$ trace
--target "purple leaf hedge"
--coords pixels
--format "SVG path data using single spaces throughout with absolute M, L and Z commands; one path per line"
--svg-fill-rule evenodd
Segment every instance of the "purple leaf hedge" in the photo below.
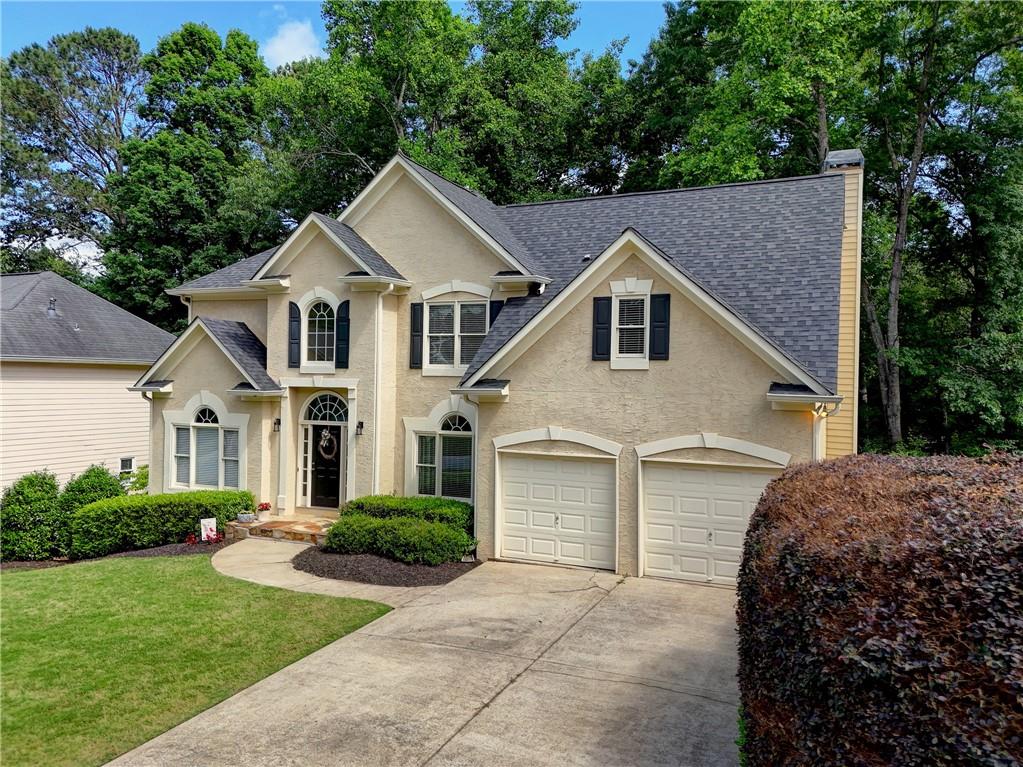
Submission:
M 790 469 L 768 487 L 750 523 L 738 585 L 739 680 L 746 731 L 744 754 L 747 765 L 1013 765 L 1023 763 L 1023 457 L 1000 454 L 979 460 L 950 457 L 922 459 L 864 455 Z

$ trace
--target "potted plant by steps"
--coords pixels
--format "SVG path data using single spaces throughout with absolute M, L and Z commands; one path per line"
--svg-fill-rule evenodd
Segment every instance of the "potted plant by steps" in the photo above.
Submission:
M 239 512 L 237 516 L 237 522 L 244 523 L 251 523 L 257 521 L 258 515 L 253 512 Z

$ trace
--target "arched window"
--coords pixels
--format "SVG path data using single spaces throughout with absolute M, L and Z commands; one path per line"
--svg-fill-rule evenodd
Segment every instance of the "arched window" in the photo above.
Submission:
M 468 420 L 459 414 L 452 414 L 445 418 L 441 426 L 441 431 L 462 432 L 471 432 L 472 428 Z
M 218 424 L 219 422 L 217 415 L 211 408 L 205 407 L 197 411 L 194 420 L 195 424 Z
M 310 402 L 306 409 L 305 420 L 311 422 L 342 423 L 347 422 L 348 414 L 348 406 L 342 398 L 333 394 L 325 393 L 317 396 Z
M 468 500 L 472 497 L 473 441 L 471 423 L 463 416 L 454 412 L 441 420 L 439 433 L 417 433 L 417 448 L 416 469 L 418 494 L 449 497 Z
M 240 448 L 239 429 L 221 427 L 217 413 L 211 407 L 201 407 L 194 415 L 191 426 L 175 426 L 174 438 L 175 485 L 186 487 L 239 488 L 239 466 Z
M 335 346 L 335 312 L 332 306 L 325 301 L 320 300 L 313 303 L 307 311 L 306 338 L 306 359 L 310 362 L 333 362 Z

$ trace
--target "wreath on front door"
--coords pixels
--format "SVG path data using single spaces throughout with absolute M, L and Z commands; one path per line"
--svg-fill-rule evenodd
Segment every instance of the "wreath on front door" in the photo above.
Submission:
M 336 457 L 338 445 L 336 439 L 330 431 L 325 429 L 321 433 L 321 437 L 318 446 L 319 453 L 324 460 L 332 460 Z

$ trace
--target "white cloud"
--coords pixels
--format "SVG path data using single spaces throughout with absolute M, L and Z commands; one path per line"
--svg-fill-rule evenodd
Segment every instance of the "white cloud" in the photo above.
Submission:
M 320 41 L 315 32 L 311 20 L 302 21 L 286 21 L 279 26 L 274 36 L 262 44 L 261 49 L 262 55 L 269 67 L 275 68 L 284 64 L 310 58 L 318 58 L 324 55 Z

